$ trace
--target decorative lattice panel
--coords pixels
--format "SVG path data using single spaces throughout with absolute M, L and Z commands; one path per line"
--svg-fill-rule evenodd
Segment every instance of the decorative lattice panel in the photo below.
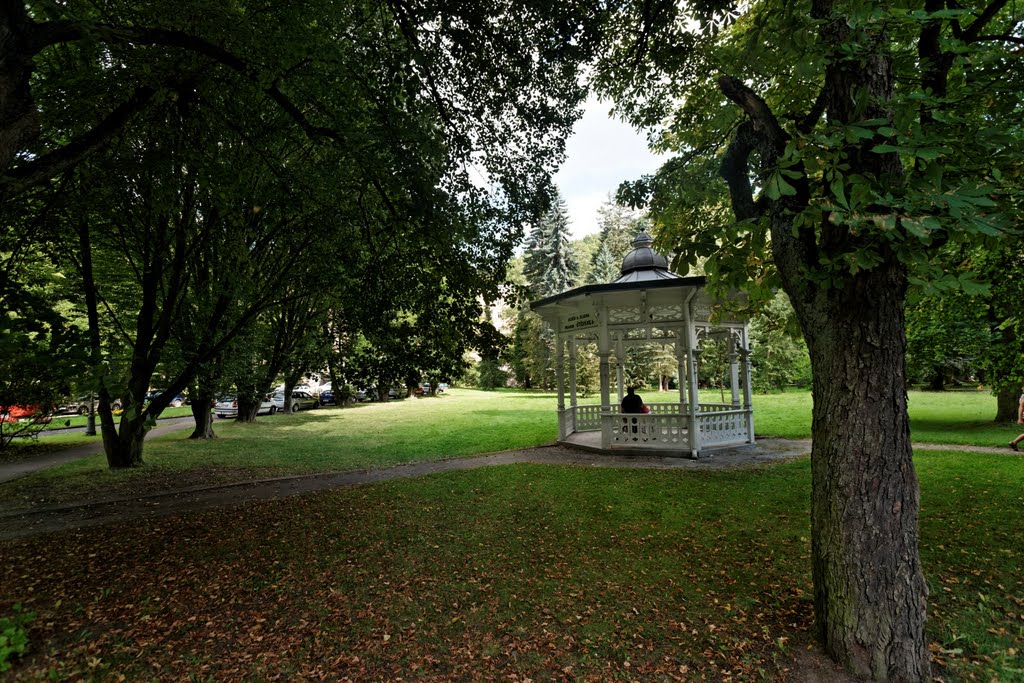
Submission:
M 609 324 L 640 323 L 642 320 L 642 310 L 638 307 L 631 307 L 627 308 L 609 308 L 607 313 Z
M 580 405 L 575 408 L 576 413 L 575 424 L 575 431 L 581 432 L 586 431 L 599 431 L 601 428 L 601 405 Z
M 651 322 L 683 321 L 683 307 L 681 303 L 676 305 L 660 306 L 649 307 L 648 311 Z
M 675 415 L 660 415 L 653 413 L 649 414 L 607 416 L 606 419 L 610 421 L 611 442 L 613 445 L 641 447 L 646 446 L 665 449 L 676 448 L 681 449 L 688 446 L 688 438 L 684 420 Z
M 724 410 L 718 409 L 713 412 L 706 412 L 709 406 L 701 406 L 702 413 L 698 417 L 698 425 L 702 446 L 712 446 L 718 444 L 746 442 L 748 437 L 747 423 L 748 411 L 744 410 Z

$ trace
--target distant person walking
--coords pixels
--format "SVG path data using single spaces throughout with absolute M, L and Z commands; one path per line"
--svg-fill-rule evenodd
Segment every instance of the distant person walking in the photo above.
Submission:
M 641 397 L 635 393 L 634 387 L 627 387 L 627 395 L 622 399 L 621 406 L 621 413 L 643 413 L 644 404 Z
M 1019 399 L 1018 410 L 1018 416 L 1017 423 L 1020 425 L 1024 425 L 1024 393 L 1022 393 Z M 1008 443 L 1009 447 L 1014 451 L 1019 451 L 1018 443 L 1024 439 L 1024 433 L 1022 433 L 1013 440 Z

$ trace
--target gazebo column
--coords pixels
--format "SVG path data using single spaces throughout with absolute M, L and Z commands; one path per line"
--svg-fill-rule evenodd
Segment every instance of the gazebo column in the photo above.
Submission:
M 739 354 L 737 351 L 736 337 L 730 333 L 728 340 L 728 355 L 730 363 L 731 395 L 731 400 L 733 408 L 739 408 L 740 404 L 739 367 Z
M 598 340 L 599 374 L 601 397 L 601 413 L 606 413 L 611 411 L 610 396 L 610 375 L 609 371 L 610 337 L 606 313 L 602 310 Z M 611 449 L 611 425 L 606 419 L 602 418 L 602 449 Z
M 695 459 L 699 457 L 701 446 L 699 423 L 699 397 L 698 393 L 699 361 L 700 350 L 694 347 L 692 334 L 691 343 L 687 350 L 688 364 L 688 375 L 687 380 L 689 391 L 688 427 L 691 457 Z
M 559 440 L 563 440 L 568 436 L 567 427 L 567 420 L 565 412 L 564 390 L 565 390 L 563 357 L 564 353 L 564 341 L 561 335 L 556 335 L 555 340 L 555 364 L 557 395 L 558 429 L 558 436 Z
M 749 343 L 748 348 L 739 348 L 743 370 L 743 384 L 744 404 L 747 432 L 748 437 L 747 442 L 752 444 L 755 443 L 755 437 L 752 400 L 751 373 L 751 363 Z
M 616 364 L 617 394 L 618 402 L 620 406 L 624 396 L 624 369 L 625 355 L 623 337 L 623 333 L 620 331 L 617 336 L 616 347 Z
M 685 414 L 688 397 L 688 381 L 685 349 L 683 337 L 685 330 L 678 330 L 674 348 L 677 365 L 677 387 L 679 395 L 680 415 Z
M 575 342 L 577 342 L 574 334 L 569 341 L 569 404 L 572 409 L 573 416 L 575 413 L 575 407 L 577 407 L 577 400 L 575 400 L 575 364 L 577 364 L 577 351 L 575 351 Z M 574 426 L 572 431 L 575 431 Z

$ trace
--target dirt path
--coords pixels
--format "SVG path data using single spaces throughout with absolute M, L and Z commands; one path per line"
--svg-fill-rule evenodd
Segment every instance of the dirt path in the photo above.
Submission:
M 660 457 L 616 456 L 589 453 L 561 446 L 549 446 L 471 457 L 408 464 L 386 468 L 314 475 L 294 476 L 221 485 L 193 487 L 140 496 L 94 500 L 28 510 L 0 511 L 0 540 L 11 539 L 138 518 L 151 518 L 184 514 L 221 506 L 240 504 L 401 478 L 422 476 L 438 473 L 520 463 L 548 464 L 587 467 L 693 470 L 713 470 L 751 466 L 794 459 L 810 454 L 810 440 L 760 439 L 756 446 L 720 450 L 711 457 L 696 460 Z M 1010 454 L 1008 449 L 932 444 L 915 444 L 916 449 Z M 167 430 L 184 428 L 189 425 L 168 425 Z

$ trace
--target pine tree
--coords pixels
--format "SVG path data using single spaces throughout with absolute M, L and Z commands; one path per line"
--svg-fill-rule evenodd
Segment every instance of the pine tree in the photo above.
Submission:
M 600 247 L 594 256 L 590 271 L 587 280 L 587 284 L 600 284 L 613 282 L 621 275 L 621 263 L 617 261 L 612 255 L 608 247 L 607 243 L 602 242 Z
M 620 261 L 632 248 L 632 242 L 641 230 L 651 225 L 647 215 L 616 204 L 610 195 L 603 204 L 598 208 L 601 245 L 606 245 L 612 258 Z
M 527 240 L 524 258 L 524 274 L 534 295 L 540 297 L 550 296 L 567 290 L 576 285 L 579 272 L 579 265 L 569 243 L 569 219 L 567 207 L 563 198 L 558 194 L 552 207 L 532 230 Z

